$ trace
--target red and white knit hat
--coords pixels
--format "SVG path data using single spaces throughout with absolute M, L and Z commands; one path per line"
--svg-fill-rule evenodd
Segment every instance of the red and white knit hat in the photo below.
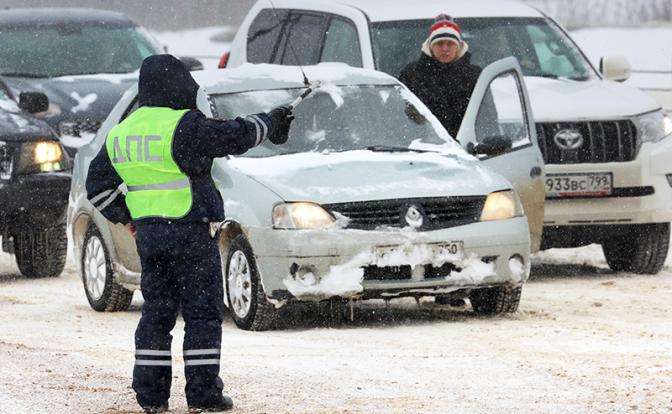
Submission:
M 468 51 L 468 45 L 462 38 L 461 30 L 449 14 L 441 14 L 436 17 L 434 22 L 430 29 L 429 37 L 425 41 L 422 47 L 422 51 L 429 56 L 432 56 L 431 45 L 436 42 L 442 40 L 448 40 L 453 41 L 458 44 L 459 50 L 457 58 L 461 57 Z

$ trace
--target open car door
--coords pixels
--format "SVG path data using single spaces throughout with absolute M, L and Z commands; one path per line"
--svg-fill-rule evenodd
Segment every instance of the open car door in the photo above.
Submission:
M 457 137 L 463 147 L 510 181 L 521 199 L 530 229 L 531 252 L 539 251 L 543 226 L 545 190 L 544 185 L 544 167 L 543 158 L 538 146 L 535 126 L 528 96 L 519 64 L 515 58 L 509 57 L 490 64 L 483 70 L 475 87 Z

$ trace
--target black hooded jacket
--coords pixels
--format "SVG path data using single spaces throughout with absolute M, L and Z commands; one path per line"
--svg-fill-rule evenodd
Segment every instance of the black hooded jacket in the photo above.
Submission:
M 470 63 L 471 54 L 467 52 L 459 59 L 451 63 L 445 64 L 423 53 L 418 60 L 407 65 L 401 72 L 399 80 L 407 86 L 431 111 L 455 139 L 468 105 L 471 95 L 482 70 L 477 66 Z
M 191 211 L 179 222 L 212 222 L 225 220 L 222 199 L 211 177 L 213 158 L 241 154 L 264 141 L 278 122 L 267 114 L 258 114 L 253 117 L 239 118 L 232 120 L 217 120 L 208 118 L 196 108 L 196 97 L 199 86 L 181 61 L 170 55 L 155 55 L 145 59 L 140 71 L 138 100 L 139 106 L 154 107 L 169 107 L 176 110 L 190 109 L 177 124 L 173 139 L 173 156 L 178 166 L 190 178 L 193 201 Z M 86 184 L 88 197 L 107 219 L 115 223 L 129 223 L 131 218 L 122 193 L 117 189 L 123 182 L 112 166 L 104 144 L 90 164 Z M 146 218 L 134 221 L 134 224 L 174 221 L 162 218 Z M 264 128 L 259 122 L 266 124 Z

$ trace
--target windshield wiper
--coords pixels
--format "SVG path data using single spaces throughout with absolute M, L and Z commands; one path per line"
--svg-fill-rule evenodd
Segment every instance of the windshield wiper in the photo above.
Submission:
M 368 146 L 366 149 L 375 152 L 414 152 L 425 153 L 430 151 L 405 147 L 388 146 L 382 145 L 378 145 L 374 146 Z
M 528 75 L 534 77 L 538 77 L 554 79 L 568 80 L 579 81 L 584 81 L 589 79 L 589 77 L 585 75 L 581 76 L 561 76 L 550 73 L 544 73 L 540 74 L 536 74 Z
M 42 78 L 49 77 L 49 76 L 41 74 L 27 73 L 2 73 L 1 76 L 11 77 L 15 77 L 36 78 Z

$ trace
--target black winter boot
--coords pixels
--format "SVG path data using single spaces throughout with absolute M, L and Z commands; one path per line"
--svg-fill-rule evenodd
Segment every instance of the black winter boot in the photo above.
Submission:
M 233 408 L 233 403 L 232 399 L 228 396 L 222 394 L 214 399 L 206 402 L 205 404 L 196 406 L 189 406 L 189 413 L 191 414 L 207 412 L 220 412 L 227 411 Z
M 168 404 L 166 403 L 159 406 L 150 406 L 142 407 L 144 411 L 144 413 L 149 414 L 153 414 L 164 413 L 168 411 Z

